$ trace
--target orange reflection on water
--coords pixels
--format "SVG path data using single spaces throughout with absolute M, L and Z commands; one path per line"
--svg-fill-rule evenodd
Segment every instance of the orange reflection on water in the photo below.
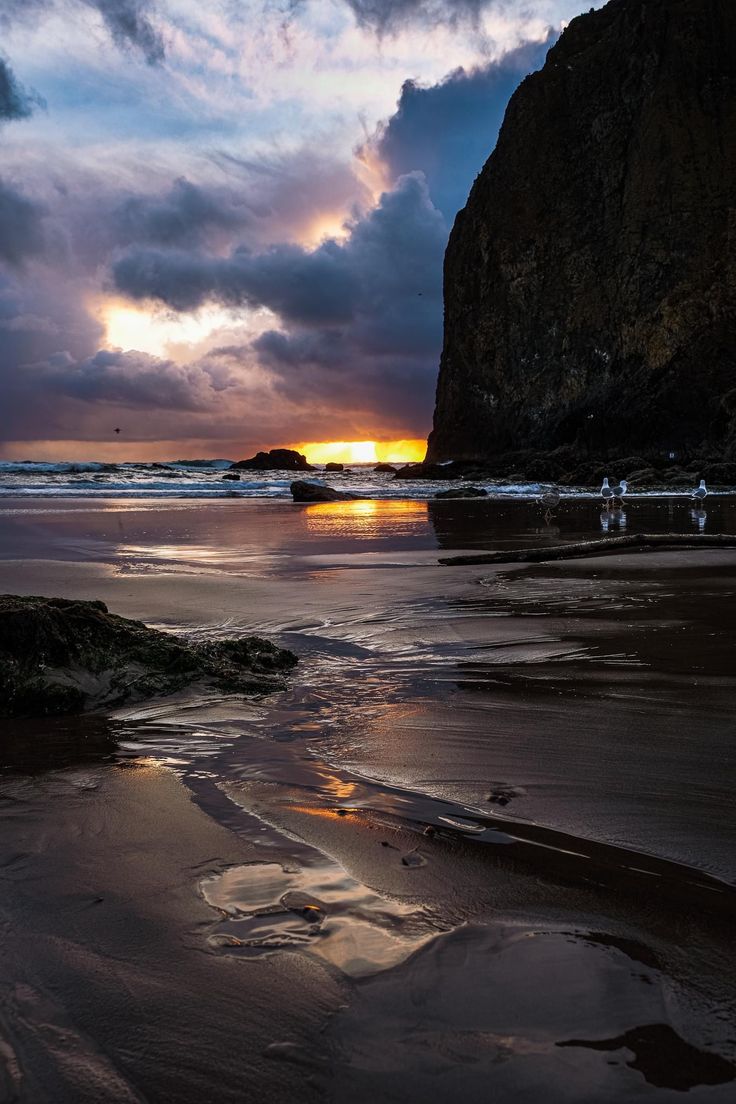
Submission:
M 360 537 L 380 531 L 388 533 L 398 528 L 413 529 L 418 525 L 425 527 L 427 523 L 427 503 L 407 500 L 344 500 L 310 505 L 304 513 L 308 530 L 315 535 L 323 535 L 339 533 L 350 534 Z
M 324 789 L 332 795 L 341 800 L 347 800 L 356 795 L 357 788 L 354 782 L 343 780 L 336 776 L 323 773 L 322 778 Z
M 289 804 L 290 811 L 304 814 L 326 820 L 333 820 L 342 819 L 346 816 L 346 811 L 299 804 Z M 348 810 L 349 813 L 354 810 Z

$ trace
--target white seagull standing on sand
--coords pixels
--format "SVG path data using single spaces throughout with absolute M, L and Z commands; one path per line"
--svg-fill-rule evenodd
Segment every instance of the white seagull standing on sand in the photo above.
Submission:
M 607 475 L 603 480 L 600 493 L 606 506 L 609 507 L 614 496 L 612 490 L 609 485 L 609 478 Z
M 550 520 L 552 516 L 552 512 L 559 504 L 561 497 L 559 490 L 554 486 L 541 495 L 538 500 L 541 506 L 545 507 L 545 512 L 544 516 L 546 521 Z
M 698 488 L 692 493 L 691 498 L 699 502 L 703 502 L 708 494 L 708 489 L 707 491 L 705 480 L 701 478 Z
M 611 491 L 613 501 L 620 500 L 622 504 L 627 491 L 628 484 L 626 480 L 621 480 L 619 484 L 610 489 Z

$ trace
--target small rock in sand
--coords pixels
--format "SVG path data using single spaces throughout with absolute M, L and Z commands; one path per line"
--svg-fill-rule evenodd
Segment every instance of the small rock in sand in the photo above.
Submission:
M 522 787 L 499 787 L 491 792 L 487 798 L 488 802 L 502 806 L 506 806 L 512 799 L 526 795 L 526 790 Z

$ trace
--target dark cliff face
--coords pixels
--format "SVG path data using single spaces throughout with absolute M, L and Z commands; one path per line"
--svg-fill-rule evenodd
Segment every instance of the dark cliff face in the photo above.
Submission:
M 510 102 L 497 145 L 456 220 L 445 258 L 445 337 L 428 459 L 482 459 L 510 449 L 574 443 L 594 453 L 651 449 L 681 452 L 736 439 L 736 0 L 612 0 L 605 8 L 574 19 L 550 53 L 543 69 L 524 81 Z

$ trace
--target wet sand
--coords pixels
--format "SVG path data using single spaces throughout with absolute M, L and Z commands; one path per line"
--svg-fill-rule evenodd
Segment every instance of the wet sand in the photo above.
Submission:
M 736 861 L 732 724 L 736 695 L 732 666 L 736 554 L 666 553 L 501 569 L 439 568 L 438 551 L 593 537 L 600 519 L 593 505 L 577 506 L 551 536 L 532 511 L 456 504 L 439 525 L 424 502 L 305 508 L 276 504 L 53 506 L 40 501 L 2 518 L 0 591 L 103 598 L 114 611 L 165 627 L 212 635 L 255 628 L 300 652 L 291 690 L 260 702 L 180 698 L 120 712 L 110 720 L 10 725 L 0 785 L 5 938 L 0 969 L 0 1099 L 40 1102 L 328 1099 L 556 1101 L 731 1100 L 736 1073 L 736 985 L 730 967 Z

